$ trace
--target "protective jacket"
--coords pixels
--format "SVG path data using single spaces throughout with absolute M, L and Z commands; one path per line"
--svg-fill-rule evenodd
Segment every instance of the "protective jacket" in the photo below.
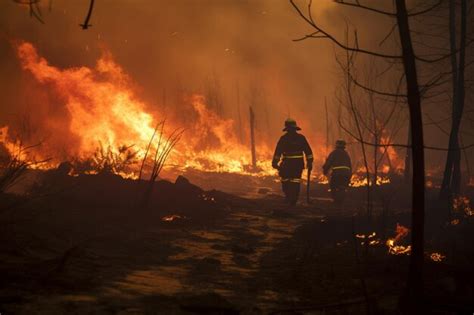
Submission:
M 273 167 L 278 169 L 282 184 L 282 188 L 288 203 L 292 205 L 295 205 L 298 199 L 300 188 L 301 175 L 305 165 L 304 158 L 306 158 L 307 167 L 312 169 L 313 157 L 312 151 L 305 137 L 294 130 L 292 130 L 283 135 L 279 140 L 276 147 L 272 163 Z
M 304 170 L 304 158 L 306 155 L 306 160 L 308 167 L 312 168 L 313 158 L 313 154 L 311 149 L 305 137 L 299 133 L 293 132 L 288 132 L 281 137 L 278 142 L 274 153 L 272 165 L 276 168 L 279 168 L 281 172 L 287 169 Z M 277 164 L 281 161 L 281 165 Z
M 338 148 L 331 152 L 323 166 L 323 171 L 325 175 L 331 170 L 334 172 L 338 171 L 342 171 L 352 173 L 351 159 L 348 153 L 342 148 Z

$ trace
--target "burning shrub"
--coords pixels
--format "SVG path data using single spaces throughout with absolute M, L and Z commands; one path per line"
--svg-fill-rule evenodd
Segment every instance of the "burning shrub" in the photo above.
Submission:
M 6 165 L 2 165 L 0 172 L 0 192 L 3 192 L 17 183 L 24 174 L 28 167 L 28 162 L 22 160 L 15 157 L 11 157 Z
M 397 223 L 396 230 L 396 234 L 395 238 L 391 238 L 387 240 L 386 244 L 388 247 L 389 254 L 398 255 L 410 254 L 411 250 L 411 245 L 406 246 L 402 245 L 399 245 L 399 242 L 403 239 L 408 235 L 410 230 L 402 225 L 401 225 Z
M 24 145 L 22 138 L 20 135 L 13 137 L 9 136 L 8 131 L 8 127 L 0 128 L 0 192 L 4 192 L 16 184 L 17 184 L 28 168 L 40 168 L 50 160 L 48 159 L 37 161 L 34 155 L 30 154 L 30 150 L 41 145 L 41 142 L 33 145 Z
M 137 152 L 132 150 L 132 146 L 127 146 L 123 145 L 115 149 L 108 145 L 105 149 L 101 142 L 100 145 L 93 154 L 93 155 L 87 158 L 74 160 L 72 164 L 76 174 L 90 174 L 111 173 L 120 175 L 124 177 L 133 177 L 133 173 L 131 170 L 132 166 L 137 163 Z

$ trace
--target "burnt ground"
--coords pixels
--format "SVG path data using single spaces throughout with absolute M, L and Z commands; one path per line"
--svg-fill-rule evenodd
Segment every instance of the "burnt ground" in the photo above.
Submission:
M 253 193 L 253 199 L 243 198 L 213 190 L 205 191 L 181 178 L 175 183 L 165 181 L 157 182 L 146 208 L 142 203 L 144 185 L 111 175 L 60 177 L 49 174 L 42 183 L 29 188 L 27 195 L 1 194 L 0 309 L 1 314 L 285 314 L 386 314 L 399 314 L 399 299 L 405 285 L 408 257 L 388 255 L 385 240 L 394 236 L 396 223 L 409 226 L 409 193 L 406 185 L 394 183 L 380 189 L 377 195 L 371 229 L 367 228 L 365 200 L 365 189 L 352 189 L 343 208 L 334 208 L 323 186 L 317 186 L 311 192 L 313 204 L 307 206 L 302 196 L 299 205 L 290 209 L 284 206 L 272 179 L 262 183 L 261 194 Z M 474 232 L 471 218 L 460 216 L 458 225 L 450 225 L 442 204 L 430 201 L 427 215 L 426 248 L 427 252 L 425 276 L 426 313 L 443 314 L 472 313 L 474 298 L 473 292 Z M 245 187 L 245 178 L 228 176 L 225 180 L 238 186 L 243 196 L 259 190 L 259 186 Z M 375 232 L 381 243 L 366 247 L 354 234 Z M 443 253 L 448 257 L 442 262 L 432 262 L 427 255 L 435 251 Z M 168 214 L 181 216 L 171 221 L 162 221 Z M 428 199 L 435 200 L 436 191 L 429 191 Z

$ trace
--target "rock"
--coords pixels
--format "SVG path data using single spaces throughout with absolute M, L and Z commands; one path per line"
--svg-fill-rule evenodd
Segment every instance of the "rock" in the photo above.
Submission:
M 183 192 L 185 194 L 191 194 L 195 195 L 200 194 L 204 191 L 201 188 L 193 184 L 191 184 L 189 180 L 183 176 L 179 175 L 181 176 L 178 176 L 175 182 L 175 187 L 179 190 Z

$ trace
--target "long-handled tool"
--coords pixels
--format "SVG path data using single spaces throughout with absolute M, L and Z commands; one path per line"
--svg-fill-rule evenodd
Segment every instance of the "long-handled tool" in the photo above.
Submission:
M 306 190 L 307 200 L 307 204 L 311 204 L 310 195 L 310 183 L 311 169 L 308 169 L 307 172 L 307 185 Z

